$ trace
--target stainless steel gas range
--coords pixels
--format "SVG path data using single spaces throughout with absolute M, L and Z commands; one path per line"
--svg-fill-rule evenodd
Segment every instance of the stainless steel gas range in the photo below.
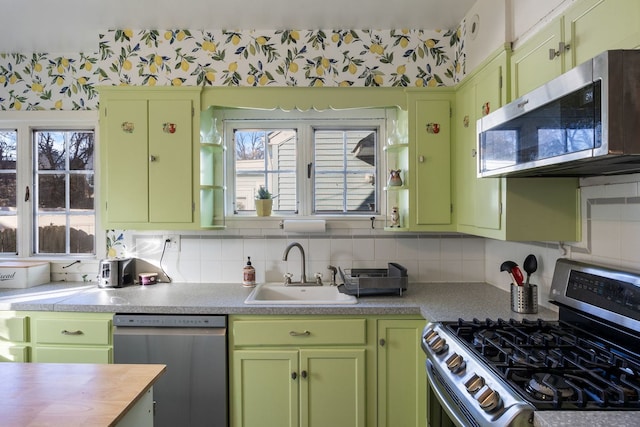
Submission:
M 559 308 L 559 321 L 532 320 L 472 319 L 426 324 L 421 345 L 427 356 L 426 369 L 431 389 L 444 409 L 455 423 L 461 426 L 532 426 L 535 411 L 555 410 L 594 411 L 640 411 L 640 275 L 610 268 L 561 259 L 556 262 L 550 298 Z

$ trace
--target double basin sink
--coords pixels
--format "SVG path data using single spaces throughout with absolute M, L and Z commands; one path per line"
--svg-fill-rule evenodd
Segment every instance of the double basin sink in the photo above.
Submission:
M 286 304 L 301 305 L 333 305 L 356 304 L 357 300 L 355 296 L 340 293 L 337 286 L 323 285 L 325 286 L 303 286 L 299 285 L 287 286 L 282 283 L 263 283 L 257 285 L 250 295 L 245 299 L 245 304 L 256 305 L 282 305 Z

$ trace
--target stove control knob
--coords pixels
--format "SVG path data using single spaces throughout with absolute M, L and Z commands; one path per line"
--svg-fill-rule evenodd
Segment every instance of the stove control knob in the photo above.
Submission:
M 465 369 L 466 363 L 461 355 L 455 353 L 446 360 L 447 367 L 450 371 L 455 374 L 459 373 Z
M 466 388 L 469 393 L 473 394 L 480 390 L 485 384 L 485 382 L 484 378 L 474 373 L 472 377 L 464 384 Z
M 481 408 L 486 412 L 491 412 L 502 407 L 502 402 L 498 392 L 495 391 L 488 387 L 477 399 L 479 403 Z
M 423 339 L 427 342 L 431 341 L 433 339 L 438 336 L 438 333 L 432 329 L 429 329 L 424 335 Z
M 446 340 L 440 337 L 436 337 L 433 341 L 429 342 L 429 346 L 436 354 L 440 354 L 444 352 L 448 349 L 448 345 L 446 344 Z

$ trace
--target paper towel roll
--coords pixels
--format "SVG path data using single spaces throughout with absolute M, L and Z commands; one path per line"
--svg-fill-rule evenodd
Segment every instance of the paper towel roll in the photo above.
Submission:
M 326 220 L 283 220 L 283 228 L 285 232 L 309 233 L 318 232 L 326 232 Z

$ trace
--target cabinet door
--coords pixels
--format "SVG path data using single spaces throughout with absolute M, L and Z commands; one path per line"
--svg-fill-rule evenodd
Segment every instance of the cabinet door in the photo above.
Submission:
M 475 96 L 475 87 L 471 81 L 457 91 L 455 107 L 455 156 L 456 166 L 455 170 L 456 184 L 456 202 L 454 207 L 458 224 L 473 226 L 475 222 L 474 210 L 477 178 L 476 177 L 476 150 L 475 137 L 476 133 Z
M 516 99 L 563 73 L 563 53 L 550 59 L 549 54 L 550 49 L 558 50 L 559 44 L 563 41 L 562 34 L 562 18 L 558 18 L 517 48 L 511 57 L 511 67 L 512 85 L 511 98 Z
M 378 320 L 378 427 L 393 427 L 397 426 L 412 427 L 424 427 L 427 418 L 426 411 L 427 396 L 426 391 L 425 356 L 419 345 L 423 328 L 425 324 L 425 320 Z
M 310 350 L 302 349 L 300 353 L 300 377 L 301 427 L 315 427 L 338 426 L 365 427 L 366 423 L 365 359 L 365 349 L 324 349 Z
M 415 155 L 415 188 L 414 197 L 416 202 L 413 208 L 415 216 L 415 225 L 419 225 L 451 224 L 451 195 L 450 140 L 451 136 L 450 121 L 450 102 L 446 100 L 416 100 L 414 114 Z
M 148 221 L 148 157 L 147 100 L 109 100 L 104 111 L 101 125 L 106 127 L 105 133 L 107 137 L 102 143 L 106 154 L 106 161 L 101 163 L 107 167 L 105 171 L 107 188 L 106 207 L 107 222 L 122 222 L 143 223 Z
M 150 100 L 149 105 L 149 190 L 149 221 L 153 223 L 189 223 L 193 221 L 192 160 L 193 156 L 192 151 L 193 138 L 192 131 L 192 105 L 190 100 Z
M 21 363 L 29 361 L 29 346 L 22 344 L 8 343 L 4 342 L 0 342 L 0 362 L 21 362 Z
M 474 202 L 473 217 L 473 225 L 477 227 L 495 229 L 500 229 L 500 178 L 479 178 L 475 177 L 474 193 L 471 198 Z M 503 66 L 493 66 L 488 67 L 479 74 L 475 86 L 475 112 L 477 118 L 501 107 L 505 101 L 503 96 L 502 83 Z M 474 159 L 474 173 L 477 173 L 477 155 Z M 473 142 L 475 149 L 476 135 L 474 131 Z
M 298 367 L 298 350 L 277 351 L 273 350 L 233 350 L 233 374 L 231 401 L 231 425 L 237 427 L 291 427 L 298 426 L 299 420 L 299 384 L 301 380 Z
M 640 28 L 638 24 L 640 20 L 640 2 L 636 0 L 588 0 L 575 3 L 564 15 L 564 34 L 565 42 L 570 48 L 565 54 L 565 71 L 609 49 L 630 49 L 637 48 L 640 43 Z

